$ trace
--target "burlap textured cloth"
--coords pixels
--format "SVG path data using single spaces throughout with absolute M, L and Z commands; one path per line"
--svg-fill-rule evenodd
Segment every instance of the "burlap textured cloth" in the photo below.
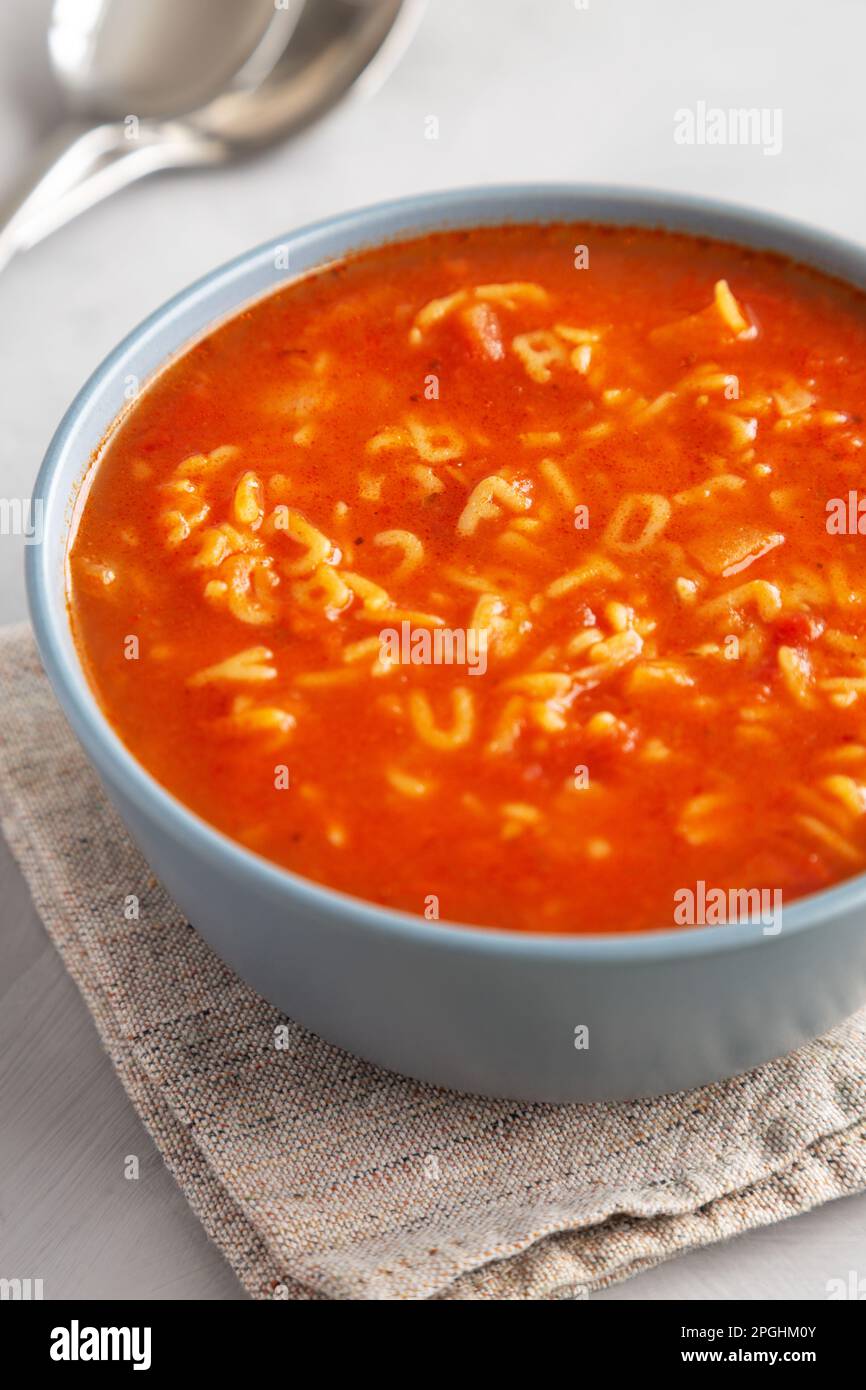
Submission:
M 641 1102 L 554 1107 L 491 1101 L 445 1092 L 373 1068 L 288 1021 L 288 1047 L 277 1047 L 275 1029 L 287 1021 L 215 958 L 155 880 L 107 803 L 54 700 L 27 628 L 0 633 L 0 811 L 2 828 L 29 884 L 36 907 L 84 997 L 121 1079 L 191 1205 L 253 1298 L 508 1300 L 578 1298 L 691 1248 L 773 1222 L 866 1186 L 866 1010 L 795 1054 L 722 1084 Z M 123 915 L 130 893 L 141 899 L 139 921 Z

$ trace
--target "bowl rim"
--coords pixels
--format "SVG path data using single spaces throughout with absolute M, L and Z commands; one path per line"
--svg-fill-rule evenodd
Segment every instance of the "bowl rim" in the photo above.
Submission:
M 190 809 L 154 778 L 121 740 L 102 711 L 79 658 L 69 660 L 61 637 L 72 631 L 67 605 L 56 600 L 56 572 L 50 569 L 48 544 L 25 546 L 26 587 L 31 620 L 43 665 L 67 718 L 92 764 L 165 829 L 178 845 L 274 897 L 292 899 L 318 913 L 336 915 L 367 931 L 411 938 L 414 942 L 459 952 L 590 964 L 659 963 L 771 944 L 866 905 L 866 872 L 799 899 L 786 909 L 779 935 L 765 935 L 759 924 L 651 928 L 633 932 L 567 934 L 489 927 L 446 920 L 433 921 L 342 892 L 296 873 L 242 845 Z M 277 236 L 221 264 L 172 296 L 132 329 L 98 365 L 75 396 L 52 437 L 34 485 L 33 497 L 43 500 L 43 535 L 48 535 L 49 518 L 61 516 L 64 554 L 71 522 L 68 488 L 60 488 L 61 467 L 71 449 L 81 456 L 80 421 L 93 397 L 143 343 L 178 321 L 187 312 L 272 258 L 280 248 L 312 249 L 323 236 L 335 233 L 355 238 L 340 255 L 441 230 L 479 225 L 563 221 L 602 223 L 668 227 L 785 254 L 846 281 L 856 267 L 866 287 L 866 249 L 826 231 L 753 207 L 687 194 L 623 185 L 559 182 L 480 185 L 406 196 L 335 214 Z M 188 332 L 160 362 L 148 381 L 199 338 L 261 296 L 244 294 L 201 333 Z M 573 214 L 544 217 L 534 210 L 545 202 L 574 202 Z M 85 439 L 87 463 L 78 484 L 91 474 L 102 440 Z M 411 214 L 418 222 L 386 232 L 388 218 Z M 300 273 L 306 276 L 330 258 L 325 256 Z M 294 278 L 290 276 L 265 293 L 275 292 Z M 482 205 L 497 217 L 479 216 Z

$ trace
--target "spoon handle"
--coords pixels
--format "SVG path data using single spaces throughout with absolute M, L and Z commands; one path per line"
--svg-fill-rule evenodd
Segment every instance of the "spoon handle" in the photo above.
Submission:
M 36 154 L 26 175 L 12 193 L 0 202 L 0 270 L 17 251 L 26 250 L 89 207 L 137 179 L 157 170 L 216 164 L 228 158 L 224 143 L 181 122 L 130 119 L 126 121 L 88 126 L 71 122 L 54 133 Z

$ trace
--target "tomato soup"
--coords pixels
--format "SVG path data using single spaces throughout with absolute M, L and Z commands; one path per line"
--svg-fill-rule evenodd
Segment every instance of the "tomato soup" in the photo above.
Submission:
M 71 613 L 81 655 L 102 710 L 134 756 L 185 805 L 249 848 L 304 876 L 350 894 L 429 918 L 536 932 L 623 932 L 704 922 L 702 904 L 762 894 L 784 903 L 860 871 L 866 861 L 866 572 L 866 506 L 859 503 L 866 396 L 866 299 L 857 291 L 774 254 L 648 229 L 553 225 L 451 231 L 368 251 L 283 286 L 210 332 L 148 384 L 114 428 L 82 493 L 69 559 Z

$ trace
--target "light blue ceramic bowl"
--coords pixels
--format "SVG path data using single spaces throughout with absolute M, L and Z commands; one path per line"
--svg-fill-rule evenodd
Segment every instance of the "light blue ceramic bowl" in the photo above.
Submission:
M 779 935 L 764 935 L 759 926 L 696 928 L 609 937 L 526 935 L 423 920 L 347 897 L 297 877 L 242 848 L 193 814 L 152 779 L 107 725 L 87 684 L 72 641 L 64 597 L 64 558 L 73 499 L 91 457 L 123 406 L 128 376 L 144 380 L 211 325 L 292 276 L 357 248 L 438 228 L 518 221 L 585 220 L 685 229 L 755 246 L 774 248 L 866 287 L 866 252 L 835 238 L 764 214 L 678 196 L 594 187 L 543 185 L 476 189 L 409 198 L 325 220 L 249 252 L 178 295 L 131 333 L 94 373 L 67 412 L 48 450 L 34 493 L 44 503 L 45 543 L 27 549 L 29 601 L 42 658 L 58 698 L 107 792 L 154 870 L 194 926 L 220 955 L 267 998 L 322 1037 L 379 1064 L 443 1086 L 524 1100 L 567 1101 L 631 1097 L 689 1087 L 735 1073 L 790 1050 L 836 1023 L 866 999 L 865 876 L 814 896 L 787 909 Z M 279 247 L 289 248 L 289 271 L 274 269 Z M 589 1048 L 575 1047 L 575 1029 L 588 1028 Z

